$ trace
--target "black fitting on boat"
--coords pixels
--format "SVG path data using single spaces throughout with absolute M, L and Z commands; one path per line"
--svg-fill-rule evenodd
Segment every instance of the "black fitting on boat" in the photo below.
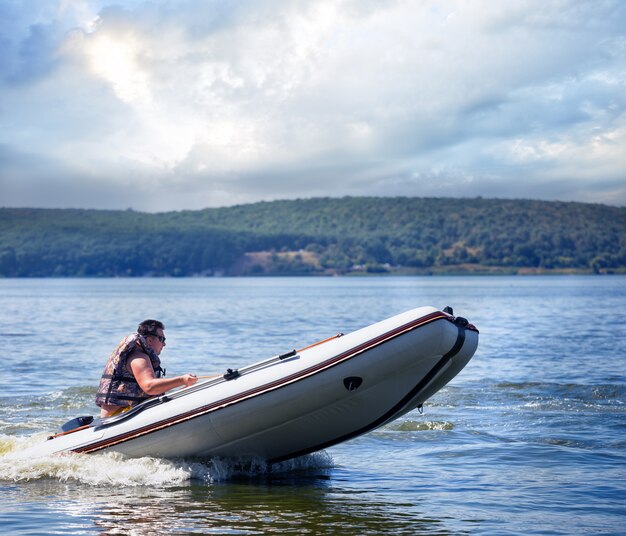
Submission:
M 294 349 L 290 351 L 285 353 L 278 356 L 279 360 L 283 360 L 284 359 L 295 356 L 297 353 L 296 349 Z
M 363 380 L 361 377 L 351 376 L 353 377 L 348 377 L 343 380 L 343 383 L 345 387 L 348 391 L 353 391 L 357 389 L 362 384 Z
M 454 315 L 452 307 L 448 306 L 446 306 L 443 310 L 443 312 L 452 316 Z
M 228 368 L 226 373 L 223 376 L 224 379 L 228 381 L 231 380 L 238 378 L 240 375 L 239 371 L 236 368 L 235 370 Z
M 462 317 L 456 317 L 454 320 L 454 324 L 458 325 L 460 327 L 466 328 L 469 324 L 468 320 Z

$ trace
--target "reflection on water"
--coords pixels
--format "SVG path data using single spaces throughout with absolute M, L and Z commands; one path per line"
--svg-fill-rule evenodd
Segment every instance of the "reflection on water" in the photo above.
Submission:
M 350 470 L 335 466 L 328 453 L 322 452 L 278 464 L 269 469 L 266 464 L 252 460 L 205 459 L 169 460 L 150 458 L 127 459 L 116 453 L 51 456 L 35 460 L 19 458 L 19 453 L 27 440 L 5 437 L 4 444 L 9 449 L 0 458 L 0 492 L 2 496 L 0 523 L 7 522 L 17 533 L 29 533 L 36 527 L 54 526 L 54 531 L 69 534 L 130 534 L 137 535 L 172 533 L 261 534 L 282 532 L 304 534 L 396 534 L 443 533 L 446 519 L 423 513 L 415 495 L 390 501 L 385 495 L 385 484 L 374 484 L 383 494 L 354 482 Z M 381 435 L 424 430 L 407 420 L 406 426 L 377 432 Z M 384 472 L 384 463 L 374 470 Z
M 161 488 L 87 487 L 74 483 L 60 485 L 56 482 L 38 481 L 27 487 L 3 487 L 4 505 L 14 510 L 15 517 L 25 516 L 17 528 L 23 530 L 37 518 L 42 524 L 47 517 L 62 515 L 64 520 L 59 532 L 70 533 L 127 534 L 140 535 L 172 533 L 185 534 L 265 534 L 269 533 L 308 534 L 392 534 L 446 533 L 444 521 L 425 515 L 416 515 L 416 505 L 408 503 L 389 504 L 383 501 L 377 502 L 358 493 L 348 493 L 333 489 L 332 476 L 329 471 L 317 471 L 304 474 L 237 480 L 212 486 L 196 485 L 165 489 Z M 55 504 L 55 513 L 49 511 L 48 500 L 63 494 L 64 500 Z M 20 504 L 28 504 L 29 516 L 20 511 Z

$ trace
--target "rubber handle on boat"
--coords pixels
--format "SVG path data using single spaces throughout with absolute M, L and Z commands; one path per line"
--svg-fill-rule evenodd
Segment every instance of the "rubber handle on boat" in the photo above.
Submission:
M 296 349 L 294 349 L 290 351 L 285 353 L 278 356 L 278 359 L 281 360 L 294 356 L 297 352 Z

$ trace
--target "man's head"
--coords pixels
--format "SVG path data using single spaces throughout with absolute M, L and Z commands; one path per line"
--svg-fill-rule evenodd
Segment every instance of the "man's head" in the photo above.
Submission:
M 158 355 L 165 345 L 165 337 L 163 332 L 165 328 L 164 324 L 157 320 L 148 319 L 143 321 L 138 325 L 137 332 L 138 333 L 146 338 L 146 340 Z

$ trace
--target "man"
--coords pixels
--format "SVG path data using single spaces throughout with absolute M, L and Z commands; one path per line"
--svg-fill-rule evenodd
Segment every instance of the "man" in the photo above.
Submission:
M 145 320 L 138 325 L 137 333 L 125 337 L 111 354 L 105 366 L 96 397 L 96 403 L 101 409 L 100 417 L 109 417 L 121 412 L 153 396 L 159 395 L 176 387 L 195 385 L 197 378 L 193 373 L 171 378 L 164 378 L 165 372 L 161 367 L 160 354 L 166 343 L 163 323 L 157 320 Z

